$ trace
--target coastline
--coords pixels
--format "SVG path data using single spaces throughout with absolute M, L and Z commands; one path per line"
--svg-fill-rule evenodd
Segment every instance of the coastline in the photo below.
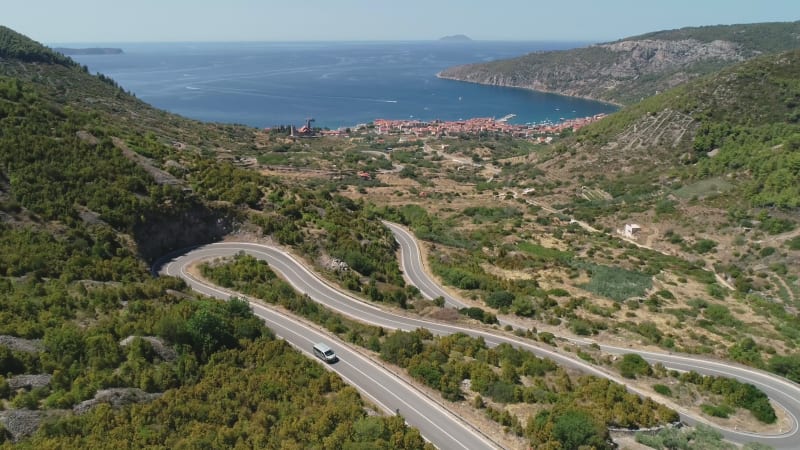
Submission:
M 507 84 L 503 83 L 503 84 L 466 80 L 443 75 L 443 71 L 436 73 L 436 78 L 441 79 L 480 85 L 522 89 L 535 92 L 556 95 L 560 96 L 597 102 L 613 106 L 620 109 L 626 106 L 626 105 L 603 99 L 599 99 L 588 96 L 571 95 L 556 91 L 532 88 L 532 87 Z

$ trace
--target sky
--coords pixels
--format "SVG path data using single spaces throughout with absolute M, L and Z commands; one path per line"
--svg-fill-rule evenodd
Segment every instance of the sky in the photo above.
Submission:
M 140 0 L 4 0 L 0 23 L 45 44 L 62 43 L 275 41 L 387 40 L 434 40 L 446 35 L 465 34 L 476 40 L 517 40 L 602 42 L 648 32 L 690 26 L 800 20 L 800 1 L 792 0 L 488 0 Z

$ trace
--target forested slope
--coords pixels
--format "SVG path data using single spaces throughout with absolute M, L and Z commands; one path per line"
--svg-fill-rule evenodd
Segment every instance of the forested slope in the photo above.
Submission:
M 251 217 L 277 208 L 265 196 L 272 192 L 276 201 L 284 195 L 297 209 L 294 194 L 276 182 L 216 160 L 216 149 L 252 145 L 253 129 L 198 123 L 152 109 L 123 91 L 109 78 L 90 76 L 84 68 L 7 28 L 0 28 L 0 406 L 0 441 L 24 448 L 184 448 L 245 446 L 249 448 L 424 448 L 424 441 L 398 417 L 372 417 L 360 396 L 340 379 L 275 339 L 244 302 L 195 298 L 180 280 L 150 276 L 148 262 L 168 250 L 217 239 Z M 313 204 L 329 207 L 331 212 L 346 207 L 320 192 Z M 376 273 L 397 273 L 396 266 L 371 266 Z M 290 219 L 281 225 L 294 228 L 295 238 L 303 231 Z M 350 211 L 360 211 L 360 205 L 348 204 Z

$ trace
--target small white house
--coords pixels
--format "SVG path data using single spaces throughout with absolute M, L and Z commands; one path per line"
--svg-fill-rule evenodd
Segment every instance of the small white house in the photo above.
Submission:
M 641 227 L 637 224 L 625 224 L 625 229 L 624 227 L 623 235 L 629 238 L 636 238 L 641 230 Z

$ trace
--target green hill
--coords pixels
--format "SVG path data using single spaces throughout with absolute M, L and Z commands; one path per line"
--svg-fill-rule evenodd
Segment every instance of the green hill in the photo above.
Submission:
M 697 164 L 697 178 L 724 176 L 735 179 L 753 206 L 775 206 L 783 208 L 800 207 L 800 155 L 797 151 L 800 143 L 800 51 L 795 51 L 757 58 L 699 79 L 663 94 L 651 97 L 583 130 L 578 137 L 578 141 L 617 162 L 642 160 L 644 169 L 648 158 L 651 164 L 668 167 L 674 164 Z
M 359 219 L 361 208 L 308 189 L 300 193 L 258 174 L 238 168 L 223 156 L 242 148 L 254 148 L 259 131 L 245 127 L 200 123 L 153 109 L 125 92 L 106 76 L 90 76 L 84 67 L 9 29 L 0 26 L 0 411 L 0 442 L 14 440 L 19 448 L 193 448 L 198 447 L 307 448 L 325 441 L 332 449 L 358 445 L 367 448 L 396 447 L 419 449 L 427 444 L 398 417 L 368 417 L 369 408 L 353 388 L 274 337 L 243 301 L 222 302 L 196 297 L 181 280 L 151 277 L 148 263 L 168 250 L 213 241 L 241 226 L 257 227 L 249 219 L 259 215 L 264 226 L 268 225 L 267 211 L 285 218 L 273 228 L 283 240 L 302 240 L 304 207 L 328 214 L 328 230 L 337 231 L 335 215 Z M 352 249 L 350 230 L 337 234 L 337 249 L 358 259 L 362 246 Z M 103 403 L 89 408 L 85 402 L 121 390 L 121 404 Z M 396 262 L 385 270 L 372 259 L 363 258 L 375 274 L 397 273 Z M 381 226 L 352 228 L 363 243 Z M 363 249 L 393 260 L 393 251 L 365 245 Z
M 647 230 L 642 242 L 666 253 L 710 262 L 751 305 L 770 297 L 787 308 L 775 306 L 767 315 L 778 324 L 787 319 L 797 304 L 793 275 L 784 283 L 778 280 L 798 271 L 796 246 L 800 199 L 800 49 L 783 53 L 758 57 L 705 76 L 625 108 L 603 120 L 583 128 L 574 137 L 561 142 L 530 165 L 515 168 L 516 173 L 545 173 L 548 181 L 530 184 L 542 202 L 557 206 L 561 212 L 607 230 L 619 229 L 626 223 L 637 223 Z
M 564 51 L 538 52 L 512 59 L 453 67 L 439 73 L 444 78 L 486 84 L 528 88 L 567 95 L 607 101 L 619 104 L 631 104 L 656 93 L 665 91 L 689 80 L 759 55 L 786 51 L 800 46 L 800 22 L 789 22 L 697 27 L 655 32 L 582 48 Z

